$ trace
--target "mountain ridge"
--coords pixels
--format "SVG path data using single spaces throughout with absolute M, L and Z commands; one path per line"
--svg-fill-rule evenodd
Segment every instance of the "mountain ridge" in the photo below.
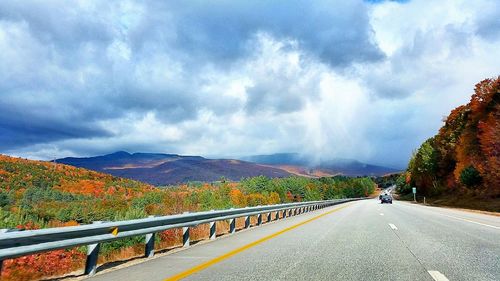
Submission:
M 373 175 L 379 175 L 397 171 L 393 169 L 363 163 L 356 160 L 346 159 L 336 159 L 324 162 L 320 165 L 314 166 L 310 165 L 308 160 L 296 153 L 281 153 L 270 155 L 258 155 L 237 159 L 211 159 L 200 156 L 183 155 L 168 153 L 131 153 L 124 151 L 119 151 L 109 154 L 90 157 L 68 157 L 54 160 L 56 162 L 84 168 L 117 176 L 137 180 L 155 185 L 171 185 L 195 181 L 212 182 L 225 178 L 236 182 L 243 178 L 262 175 L 273 178 L 294 175 L 310 177 L 320 177 L 340 175 L 354 176 Z
M 246 156 L 239 159 L 266 165 L 273 167 L 279 167 L 295 174 L 299 173 L 300 174 L 314 176 L 334 176 L 340 174 L 350 176 L 361 176 L 365 175 L 376 176 L 398 172 L 401 170 L 383 166 L 364 163 L 353 159 L 337 158 L 326 160 L 312 161 L 305 157 L 297 153 L 275 153 L 277 154 L 260 155 Z
M 223 177 L 234 181 L 238 181 L 242 178 L 262 175 L 270 177 L 285 177 L 292 174 L 281 169 L 240 160 L 230 159 L 210 159 L 199 156 L 187 156 L 176 154 L 150 153 L 130 153 L 123 151 L 119 151 L 114 153 L 92 157 L 68 157 L 55 160 L 57 162 L 106 173 L 121 177 L 133 179 L 156 185 L 169 185 L 183 183 L 191 181 L 198 181 L 211 182 L 220 180 Z

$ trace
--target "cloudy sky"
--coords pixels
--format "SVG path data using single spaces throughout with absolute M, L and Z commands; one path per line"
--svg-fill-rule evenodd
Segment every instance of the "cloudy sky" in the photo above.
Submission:
M 299 152 L 315 161 L 333 158 L 348 158 L 395 167 L 404 167 L 411 153 L 423 140 L 434 135 L 451 109 L 468 101 L 476 82 L 500 74 L 500 2 L 496 0 L 415 0 L 399 2 L 385 1 L 284 1 L 109 1 L 33 1 L 1 0 L 0 5 L 0 153 L 37 159 L 104 154 L 119 150 L 192 154 L 214 157 L 233 157 L 281 152 Z

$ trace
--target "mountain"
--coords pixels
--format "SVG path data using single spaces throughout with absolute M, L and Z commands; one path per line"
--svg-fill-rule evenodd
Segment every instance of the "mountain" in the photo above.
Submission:
M 208 182 L 220 180 L 221 177 L 236 181 L 242 178 L 263 175 L 269 177 L 285 177 L 292 174 L 280 168 L 257 164 L 245 161 L 229 159 L 209 159 L 198 156 L 185 156 L 174 154 L 140 153 L 131 153 L 120 151 L 110 154 L 101 156 L 81 158 L 70 157 L 56 160 L 56 162 L 106 173 L 116 176 L 137 180 L 155 185 L 165 185 L 181 183 L 192 181 L 201 181 Z
M 348 176 L 362 176 L 367 175 L 372 176 L 376 176 L 398 172 L 397 169 L 381 166 L 363 163 L 357 160 L 338 158 L 325 161 L 319 161 L 315 163 L 297 153 L 276 153 L 278 154 L 262 155 L 258 155 L 243 157 L 242 160 L 249 161 L 268 166 L 282 169 L 294 174 L 306 176 L 332 176 L 341 174 Z

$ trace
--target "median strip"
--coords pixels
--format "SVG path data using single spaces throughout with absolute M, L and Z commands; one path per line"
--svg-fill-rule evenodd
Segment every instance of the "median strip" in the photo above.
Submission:
M 350 204 L 333 210 L 314 217 L 294 225 L 272 234 L 259 239 L 255 241 L 234 250 L 208 261 L 191 268 L 185 271 L 168 278 L 163 281 L 168 281 L 179 280 L 187 277 L 193 274 L 211 266 L 235 255 L 246 250 L 258 245 L 264 242 L 296 228 L 303 225 L 335 212 L 352 205 Z

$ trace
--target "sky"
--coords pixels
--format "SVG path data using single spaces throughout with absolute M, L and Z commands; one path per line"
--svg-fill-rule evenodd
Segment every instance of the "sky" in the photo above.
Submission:
M 412 152 L 426 139 L 435 135 L 452 109 L 468 102 L 477 82 L 500 74 L 500 1 L 484 0 L 336 1 L 230 1 L 112 1 L 31 1 L 1 0 L 0 5 L 0 153 L 34 159 L 51 159 L 70 156 L 92 156 L 118 151 L 174 153 L 212 157 L 236 157 L 284 152 L 297 152 L 316 162 L 336 158 L 347 158 L 404 169 Z

